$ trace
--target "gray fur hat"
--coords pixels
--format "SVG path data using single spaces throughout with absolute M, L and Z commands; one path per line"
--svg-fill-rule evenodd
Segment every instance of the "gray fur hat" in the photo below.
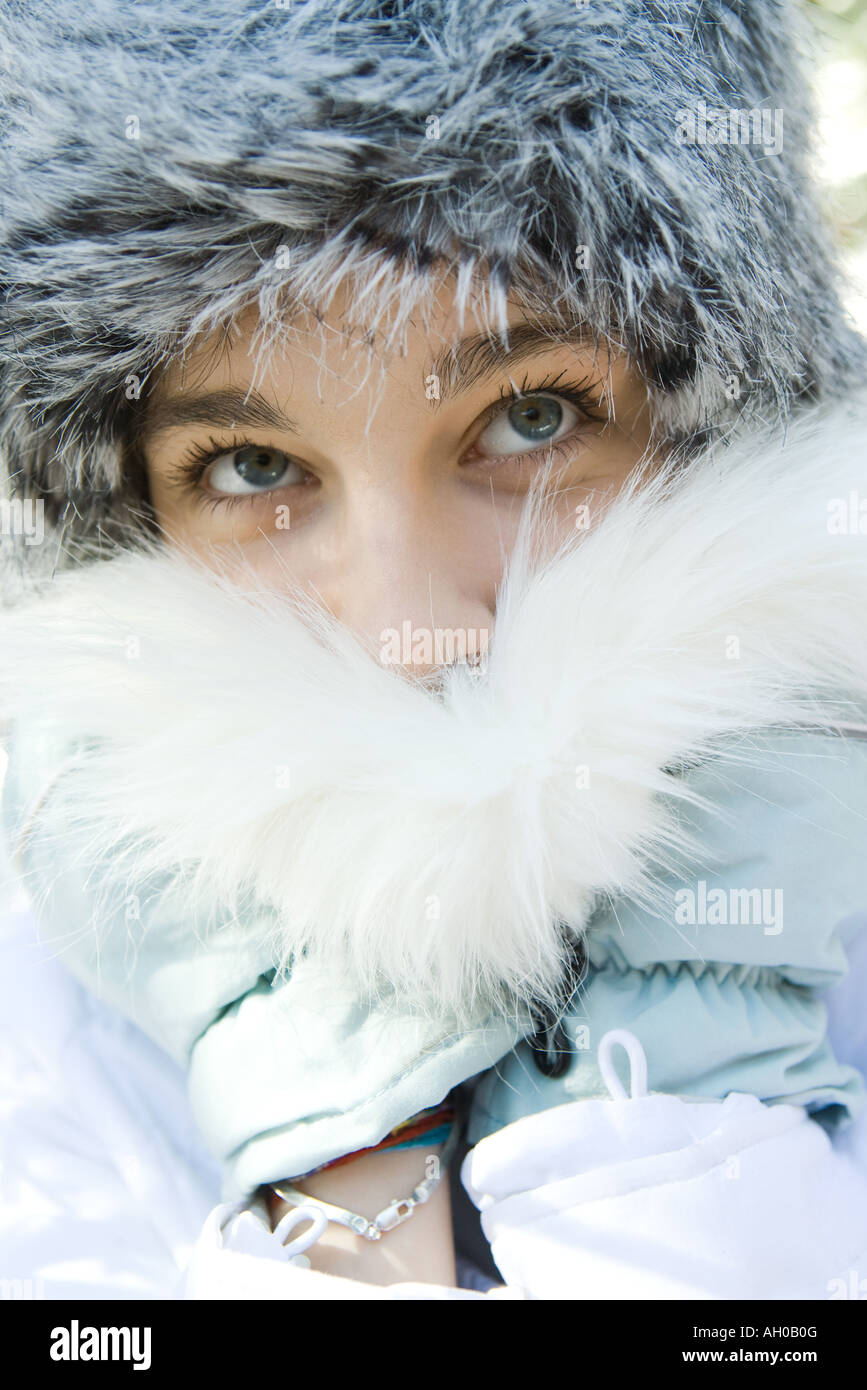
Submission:
M 866 349 L 842 311 L 830 243 L 808 172 L 814 119 L 805 83 L 807 28 L 793 0 L 271 0 L 89 0 L 81 6 L 45 0 L 5 0 L 0 17 L 0 143 L 2 324 L 0 334 L 0 474 L 11 497 L 41 498 L 55 544 L 22 550 L 32 568 L 36 549 L 79 558 L 130 519 L 148 525 L 147 486 L 132 442 L 158 368 L 251 303 L 258 304 L 264 345 L 294 304 L 321 306 L 348 275 L 359 321 L 392 337 L 429 296 L 433 276 L 454 267 L 460 296 L 483 283 L 493 332 L 502 326 L 506 295 L 566 327 L 580 323 L 631 355 L 647 379 L 659 432 L 690 447 L 735 421 L 786 417 L 796 403 L 844 393 L 865 379 Z

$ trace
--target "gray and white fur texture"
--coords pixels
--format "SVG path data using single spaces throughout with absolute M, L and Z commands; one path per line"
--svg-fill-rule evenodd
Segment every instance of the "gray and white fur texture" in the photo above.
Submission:
M 508 293 L 528 309 L 628 352 L 645 377 L 659 437 L 693 447 L 742 423 L 783 421 L 800 404 L 844 395 L 865 378 L 865 348 L 845 314 L 811 169 L 815 115 L 808 96 L 809 32 L 796 0 L 491 0 L 210 0 L 92 0 L 77 6 L 49 0 L 6 0 L 0 11 L 0 481 L 7 494 L 43 499 L 51 532 L 49 544 L 28 547 L 4 540 L 7 601 L 19 591 L 23 574 L 90 557 L 125 528 L 152 524 L 144 481 L 129 452 L 152 384 L 163 366 L 247 305 L 258 306 L 262 355 L 300 304 L 325 310 L 339 284 L 351 283 L 354 316 L 381 349 L 399 343 L 410 316 L 423 323 L 437 278 L 456 268 L 459 303 L 480 283 L 483 326 L 500 331 Z M 709 110 L 782 112 L 780 142 L 678 143 L 678 126 L 702 101 Z

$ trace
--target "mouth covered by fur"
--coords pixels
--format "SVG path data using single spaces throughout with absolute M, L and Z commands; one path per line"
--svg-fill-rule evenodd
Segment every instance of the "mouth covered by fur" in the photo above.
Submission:
M 867 702 L 867 544 L 833 522 L 835 503 L 867 490 L 864 442 L 867 405 L 810 411 L 783 439 L 768 435 L 706 453 L 687 468 L 628 487 L 590 530 L 552 546 L 542 508 L 530 509 L 500 589 L 491 648 L 483 670 L 450 667 L 436 691 L 394 673 L 337 624 L 289 595 L 210 571 L 169 550 L 140 551 L 62 574 L 31 602 L 3 617 L 0 705 L 12 720 L 39 721 L 72 755 L 35 815 L 58 846 L 92 868 L 104 894 L 128 893 L 154 873 L 184 881 L 192 930 L 219 929 L 220 913 L 253 900 L 269 910 L 253 917 L 280 967 L 301 950 L 346 962 L 360 987 L 377 995 L 385 984 L 416 1008 L 469 1018 L 480 1004 L 513 1014 L 516 1004 L 556 997 L 569 936 L 581 933 L 602 896 L 626 894 L 653 902 L 655 874 L 691 849 L 678 812 L 690 795 L 678 768 L 710 752 L 748 760 L 751 729 L 848 719 Z

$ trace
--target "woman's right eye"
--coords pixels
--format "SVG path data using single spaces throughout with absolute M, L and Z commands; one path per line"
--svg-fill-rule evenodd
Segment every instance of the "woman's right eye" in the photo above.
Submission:
M 255 445 L 248 445 L 226 453 L 215 459 L 202 476 L 202 482 L 209 491 L 229 495 L 247 495 L 269 491 L 303 482 L 309 474 L 300 465 L 279 450 Z

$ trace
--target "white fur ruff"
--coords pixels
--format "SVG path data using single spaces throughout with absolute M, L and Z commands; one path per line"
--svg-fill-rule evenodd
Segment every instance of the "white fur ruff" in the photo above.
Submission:
M 867 702 L 867 534 L 835 534 L 835 499 L 867 498 L 864 403 L 808 416 L 783 441 L 758 438 L 703 456 L 680 474 L 623 494 L 598 524 L 551 555 L 539 515 L 525 529 L 501 590 L 487 671 L 450 670 L 436 693 L 383 666 L 337 625 L 300 611 L 287 594 L 243 588 L 172 553 L 131 554 L 62 575 L 31 603 L 1 618 L 0 706 L 10 719 L 37 720 L 79 744 L 73 775 L 58 779 L 51 802 L 51 833 L 66 837 L 103 884 L 126 895 L 150 873 L 180 875 L 187 886 L 192 931 L 227 909 L 254 900 L 270 908 L 250 929 L 268 932 L 276 966 L 300 950 L 345 960 L 365 991 L 392 985 L 414 1007 L 466 1017 L 482 1003 L 512 1013 L 516 1004 L 555 996 L 564 957 L 561 921 L 578 934 L 602 894 L 653 896 L 653 869 L 674 862 L 687 844 L 675 810 L 686 784 L 671 769 L 716 747 L 749 758 L 749 731 L 801 722 L 830 724 Z

